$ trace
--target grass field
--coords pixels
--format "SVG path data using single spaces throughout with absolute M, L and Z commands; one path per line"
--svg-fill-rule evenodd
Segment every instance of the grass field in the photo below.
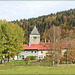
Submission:
M 13 74 L 33 74 L 34 75 L 34 74 L 38 74 L 39 75 L 39 74 L 67 74 L 68 75 L 68 74 L 75 74 L 75 64 L 70 64 L 67 66 L 64 64 L 59 66 L 59 67 L 58 66 L 55 66 L 55 67 L 41 66 L 39 65 L 37 66 L 36 64 L 35 66 L 32 65 L 32 66 L 31 65 L 30 66 L 28 65 L 27 67 L 26 65 L 18 65 L 18 66 L 17 65 L 4 65 L 2 64 L 0 65 L 0 75 L 2 75 L 2 74 L 7 74 L 8 75 L 9 74 L 9 75 L 12 74 L 13 75 Z M 14 64 L 15 62 L 13 63 Z M 16 61 L 17 62 L 17 61 Z M 21 62 L 21 61 L 20 62 Z

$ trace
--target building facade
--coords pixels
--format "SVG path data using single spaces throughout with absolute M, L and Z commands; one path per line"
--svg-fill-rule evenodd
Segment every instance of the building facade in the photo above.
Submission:
M 40 34 L 37 29 L 35 25 L 34 28 L 29 36 L 29 44 L 25 44 L 23 45 L 24 47 L 24 51 L 20 52 L 17 58 L 15 55 L 16 58 L 13 59 L 18 60 L 16 59 L 21 60 L 22 58 L 26 58 L 28 56 L 35 56 L 37 60 L 38 59 L 42 59 L 47 55 L 45 54 L 49 51 L 45 50 L 47 49 L 46 45 L 47 46 L 45 43 L 41 43 L 40 40 Z
M 22 58 L 26 58 L 28 56 L 35 56 L 37 60 L 38 59 L 43 59 L 46 55 L 47 53 L 53 50 L 51 46 L 53 46 L 50 44 L 53 44 L 49 42 L 49 43 L 44 42 L 40 42 L 40 34 L 37 29 L 35 25 L 34 28 L 29 36 L 29 44 L 23 44 L 23 48 L 24 50 L 23 51 L 19 53 L 18 58 L 16 55 L 14 59 L 17 60 L 22 60 Z M 64 55 L 64 53 L 68 48 L 68 44 L 71 44 L 74 48 L 75 46 L 75 41 L 62 41 L 61 44 L 62 44 L 61 47 L 61 54 Z

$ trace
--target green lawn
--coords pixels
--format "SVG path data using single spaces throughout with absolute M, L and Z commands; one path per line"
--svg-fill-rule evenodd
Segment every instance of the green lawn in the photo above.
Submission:
M 41 66 L 27 66 L 21 65 L 23 66 L 19 65 L 21 66 L 11 65 L 0 65 L 0 75 L 5 74 L 34 74 L 32 75 L 37 74 L 68 74 L 66 75 L 71 74 L 75 74 L 75 65 L 71 65 L 65 66 L 67 65 L 62 65 L 58 67 L 57 66 L 55 67 Z

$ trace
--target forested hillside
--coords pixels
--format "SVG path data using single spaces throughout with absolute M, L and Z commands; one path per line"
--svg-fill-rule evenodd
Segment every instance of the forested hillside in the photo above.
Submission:
M 46 33 L 48 29 L 49 30 L 52 25 L 59 26 L 61 27 L 61 37 L 62 35 L 61 40 L 68 40 L 66 39 L 69 35 L 70 33 L 71 35 L 70 36 L 72 37 L 72 40 L 75 40 L 75 9 L 70 9 L 70 10 L 58 12 L 56 14 L 52 14 L 52 13 L 48 15 L 40 16 L 36 18 L 31 18 L 27 20 L 25 19 L 21 19 L 20 21 L 16 20 L 17 21 L 11 21 L 11 22 L 16 23 L 21 27 L 22 27 L 24 31 L 25 29 L 25 37 L 26 41 L 23 43 L 28 43 L 29 37 L 29 35 L 35 25 L 36 25 L 38 30 L 41 35 L 41 41 L 44 41 L 45 38 L 44 37 L 45 31 Z M 48 39 L 47 37 L 46 39 Z

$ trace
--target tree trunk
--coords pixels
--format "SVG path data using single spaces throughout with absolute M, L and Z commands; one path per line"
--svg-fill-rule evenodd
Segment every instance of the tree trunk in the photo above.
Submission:
M 55 57 L 55 26 L 54 29 L 54 49 L 53 60 L 53 65 L 54 67 Z
M 67 53 L 67 66 L 68 64 L 68 51 Z
M 53 64 L 52 64 L 54 67 L 54 61 L 53 59 Z
M 4 59 L 4 63 L 5 65 L 5 61 Z
M 59 50 L 58 52 L 58 56 L 57 54 L 58 59 L 57 62 L 57 66 L 59 66 Z
M 2 58 L 0 63 L 1 65 L 2 63 Z
M 8 53 L 8 65 L 9 63 L 9 51 Z
M 18 54 L 17 56 L 17 61 L 18 59 Z
M 57 65 L 58 67 L 59 65 L 59 60 L 58 58 Z

